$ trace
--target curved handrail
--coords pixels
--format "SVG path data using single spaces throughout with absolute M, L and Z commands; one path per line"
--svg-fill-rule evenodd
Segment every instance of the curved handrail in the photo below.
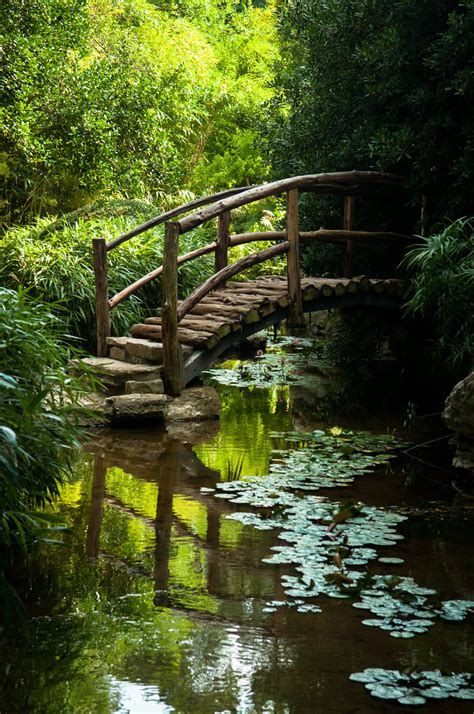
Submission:
M 238 187 L 219 192 L 205 197 L 200 198 L 174 208 L 137 226 L 133 229 L 122 234 L 105 245 L 108 252 L 123 243 L 132 238 L 172 219 L 195 208 L 206 205 L 248 190 L 250 188 L 256 188 L 255 184 L 254 186 Z
M 262 251 L 245 256 L 220 270 L 199 286 L 184 300 L 182 301 L 177 310 L 177 319 L 179 323 L 183 318 L 203 297 L 223 284 L 231 277 L 248 268 L 272 258 L 283 253 L 288 252 L 289 246 L 288 240 L 267 248 Z
M 185 233 L 222 214 L 236 208 L 262 199 L 273 195 L 277 195 L 295 189 L 309 190 L 330 183 L 337 185 L 364 183 L 373 184 L 386 184 L 403 187 L 406 182 L 405 178 L 393 174 L 371 171 L 351 171 L 345 172 L 325 173 L 299 176 L 259 185 L 243 191 L 236 195 L 220 199 L 198 212 L 190 215 L 178 221 L 180 233 Z

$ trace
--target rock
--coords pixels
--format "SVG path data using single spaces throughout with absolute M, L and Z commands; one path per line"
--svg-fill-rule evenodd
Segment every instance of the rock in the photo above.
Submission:
M 243 346 L 253 353 L 258 350 L 265 350 L 267 345 L 267 334 L 260 332 L 246 338 Z
M 112 406 L 107 403 L 107 399 L 105 395 L 94 392 L 90 392 L 80 397 L 79 402 L 80 406 L 90 413 L 84 413 L 80 420 L 80 424 L 83 426 L 101 426 L 109 423 L 112 415 Z
M 221 408 L 220 400 L 217 391 L 211 387 L 196 387 L 184 390 L 180 396 L 172 399 L 165 405 L 164 416 L 166 421 L 188 421 L 218 418 L 220 414 Z
M 455 455 L 452 462 L 454 467 L 469 470 L 474 469 L 474 439 L 465 436 L 459 433 L 457 433 L 450 441 L 450 443 L 455 445 L 456 447 Z
M 139 358 L 151 362 L 162 363 L 163 359 L 163 348 L 161 343 L 155 342 L 148 340 L 129 337 L 108 337 L 107 342 L 111 349 L 110 352 L 111 356 L 114 349 L 121 349 L 129 356 Z
M 109 353 L 109 357 L 112 359 L 122 361 L 126 361 L 126 353 L 124 349 L 117 347 L 111 347 Z
M 125 394 L 164 394 L 164 387 L 162 379 L 151 379 L 153 380 L 142 381 L 130 380 L 125 383 Z
M 155 365 L 137 364 L 131 364 L 110 358 L 100 357 L 87 357 L 79 360 L 73 360 L 71 363 L 72 368 L 77 372 L 83 372 L 87 373 L 87 370 L 94 372 L 99 380 L 105 384 L 118 388 L 123 387 L 128 380 L 145 381 L 161 378 L 161 368 Z
M 109 411 L 110 420 L 114 423 L 121 422 L 136 422 L 152 420 L 157 421 L 163 421 L 165 408 L 169 398 L 165 395 L 161 394 L 132 394 L 128 395 L 121 395 L 110 397 L 105 400 Z
M 456 385 L 446 400 L 445 407 L 442 416 L 449 429 L 453 430 L 456 434 L 452 441 L 456 446 L 456 452 L 453 461 L 455 467 L 467 469 L 474 469 L 474 372 Z
M 446 401 L 444 410 L 442 416 L 449 429 L 453 431 L 474 436 L 474 371 L 455 386 Z

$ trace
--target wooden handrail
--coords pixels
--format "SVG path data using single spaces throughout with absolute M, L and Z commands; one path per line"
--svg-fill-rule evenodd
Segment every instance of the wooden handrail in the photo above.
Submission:
M 214 202 L 220 199 L 232 196 L 240 192 L 246 191 L 256 186 L 248 186 L 244 187 L 238 187 L 219 192 L 205 197 L 200 198 L 174 208 L 146 222 L 123 234 L 106 244 L 107 251 L 111 250 L 130 239 L 159 225 L 169 221 L 184 213 L 194 209 Z
M 360 183 L 367 184 L 387 184 L 393 186 L 404 186 L 406 182 L 404 178 L 396 175 L 371 171 L 352 171 L 348 172 L 325 173 L 310 175 L 304 175 L 260 185 L 229 197 L 220 199 L 198 212 L 179 220 L 180 233 L 185 233 L 214 218 L 225 212 L 247 204 L 252 203 L 267 197 L 280 194 L 294 189 L 309 190 L 325 184 L 332 183 L 336 185 Z
M 112 297 L 109 301 L 109 308 L 112 309 L 118 305 L 139 289 L 155 279 L 161 275 L 163 271 L 163 264 L 161 266 L 139 279 Z M 216 249 L 216 242 L 212 242 L 181 256 L 177 257 L 177 266 L 181 265 L 196 258 L 212 252 Z
M 95 239 L 94 245 L 99 354 L 107 354 L 107 338 L 110 333 L 110 311 L 139 289 L 158 277 L 163 275 L 162 329 L 165 390 L 168 394 L 178 395 L 182 387 L 182 354 L 178 339 L 178 324 L 205 295 L 223 285 L 228 279 L 246 269 L 284 253 L 288 253 L 288 271 L 289 323 L 296 325 L 302 324 L 303 316 L 299 266 L 299 240 L 314 240 L 345 245 L 345 275 L 352 274 L 352 248 L 356 241 L 385 240 L 412 240 L 411 237 L 395 233 L 354 231 L 354 197 L 370 186 L 405 187 L 406 179 L 395 175 L 372 171 L 349 171 L 298 176 L 256 186 L 230 189 L 186 203 L 148 221 L 106 243 L 104 239 Z M 107 274 L 107 252 L 136 236 L 161 224 L 165 224 L 163 264 L 108 299 Z M 287 193 L 286 230 L 230 235 L 231 210 L 266 198 Z M 343 230 L 322 229 L 314 231 L 300 231 L 298 221 L 298 196 L 300 191 L 330 193 L 344 196 L 344 217 Z M 177 300 L 177 268 L 185 262 L 215 252 L 215 274 L 198 287 L 178 307 Z M 216 240 L 178 257 L 179 236 L 218 217 Z M 227 266 L 228 248 L 256 241 L 280 241 L 275 245 L 244 257 Z M 197 208 L 201 209 L 174 222 L 170 220 Z
M 314 231 L 299 231 L 300 240 L 315 240 L 325 243 L 341 243 L 350 238 L 356 241 L 361 240 L 392 240 L 409 241 L 413 240 L 413 236 L 389 232 L 354 231 L 350 232 L 342 230 L 321 229 Z M 108 302 L 110 311 L 138 290 L 162 275 L 163 269 L 162 265 L 157 268 L 114 295 Z M 266 231 L 229 235 L 229 247 L 234 247 L 252 242 L 282 240 L 286 238 L 286 231 Z M 176 258 L 178 266 L 215 251 L 217 243 L 215 241 Z
M 288 251 L 289 244 L 287 240 L 274 246 L 271 246 L 258 253 L 254 253 L 246 256 L 227 266 L 216 273 L 203 283 L 184 300 L 182 301 L 177 310 L 178 322 L 206 295 L 211 291 L 216 289 L 234 275 L 248 268 Z

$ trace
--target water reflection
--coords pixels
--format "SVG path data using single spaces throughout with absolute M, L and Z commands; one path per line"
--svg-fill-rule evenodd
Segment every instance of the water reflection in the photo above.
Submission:
M 176 425 L 167 432 L 103 432 L 88 445 L 74 479 L 66 485 L 58 511 L 74 531 L 66 548 L 43 549 L 32 565 L 35 586 L 27 594 L 27 605 L 34 617 L 30 644 L 20 650 L 11 644 L 0 656 L 0 712 L 42 713 L 177 712 L 184 714 L 207 714 L 211 712 L 262 713 L 351 712 L 398 712 L 396 705 L 371 700 L 359 685 L 348 680 L 349 673 L 368 667 L 406 667 L 465 671 L 473 652 L 468 627 L 443 623 L 413 642 L 397 641 L 376 630 L 367 631 L 350 602 L 325 601 L 320 615 L 306 615 L 281 609 L 270 616 L 263 612 L 266 601 L 283 599 L 281 574 L 293 572 L 290 567 L 262 565 L 277 537 L 273 532 L 257 532 L 225 517 L 234 507 L 199 490 L 226 479 L 244 452 L 243 473 L 267 473 L 271 445 L 268 433 L 293 428 L 287 407 L 268 393 L 234 391 L 229 395 L 221 423 L 206 424 L 192 430 L 189 425 Z M 469 547 L 468 522 L 432 531 L 417 520 L 407 528 L 403 555 L 410 573 L 423 584 L 443 587 L 445 592 L 466 594 L 472 577 L 466 568 Z M 426 486 L 410 491 L 403 473 L 395 472 L 357 480 L 351 494 L 368 503 L 426 503 Z M 430 713 L 471 712 L 469 703 L 432 703 Z M 430 491 L 431 498 L 447 498 L 445 483 L 439 492 Z

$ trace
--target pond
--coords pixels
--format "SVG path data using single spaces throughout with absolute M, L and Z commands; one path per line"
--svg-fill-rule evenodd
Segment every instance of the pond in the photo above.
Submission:
M 444 451 L 412 450 L 403 431 L 398 373 L 388 364 L 376 380 L 360 374 L 348 386 L 347 375 L 319 362 L 309 363 L 304 343 L 293 347 L 284 342 L 273 355 L 242 363 L 230 360 L 216 376 L 223 406 L 220 422 L 171 425 L 167 430 L 101 431 L 88 443 L 55 509 L 71 530 L 62 546 L 44 547 L 33 560 L 23 586 L 31 619 L 30 640 L 16 649 L 11 643 L 1 653 L 0 712 L 88 713 L 135 712 L 221 713 L 390 712 L 421 710 L 433 712 L 472 712 L 473 681 L 452 676 L 472 671 L 473 501 L 454 490 Z M 370 396 L 364 412 L 358 401 L 361 391 Z

